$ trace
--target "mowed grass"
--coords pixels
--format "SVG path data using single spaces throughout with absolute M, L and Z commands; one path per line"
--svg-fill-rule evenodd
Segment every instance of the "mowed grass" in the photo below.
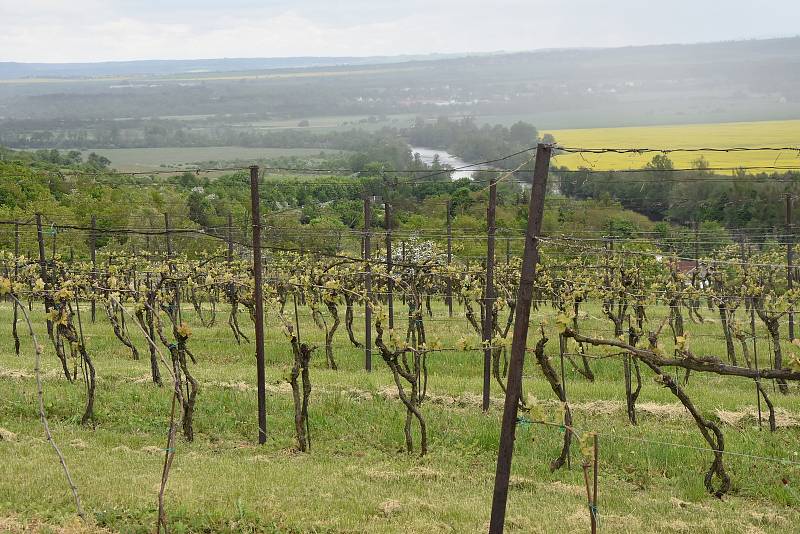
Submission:
M 364 352 L 349 345 L 344 328 L 336 335 L 334 351 L 341 370 L 325 370 L 323 348 L 315 353 L 310 420 L 312 451 L 304 455 L 294 451 L 291 395 L 286 381 L 291 355 L 272 311 L 267 320 L 268 443 L 256 446 L 255 364 L 252 344 L 236 345 L 227 326 L 227 310 L 219 309 L 215 327 L 202 328 L 190 308 L 183 311 L 194 332 L 190 345 L 199 362 L 191 368 L 201 385 L 195 418 L 196 442 L 179 441 L 166 498 L 167 516 L 173 532 L 324 532 L 329 533 L 484 532 L 489 518 L 502 402 L 494 383 L 492 408 L 486 415 L 480 412 L 482 353 L 448 352 L 430 355 L 430 399 L 421 407 L 429 425 L 430 453 L 424 458 L 402 452 L 404 409 L 389 393 L 395 390 L 384 363 L 375 353 L 372 374 L 363 370 Z M 752 456 L 726 456 L 726 466 L 734 484 L 730 494 L 721 501 L 705 493 L 702 479 L 711 457 L 694 424 L 668 391 L 656 384 L 644 367 L 638 427 L 627 424 L 621 364 L 617 358 L 591 360 L 598 379 L 592 384 L 567 367 L 567 390 L 575 412 L 575 427 L 600 432 L 599 512 L 602 532 L 792 532 L 800 523 L 800 465 L 760 457 L 800 461 L 800 398 L 795 384 L 787 397 L 772 392 L 783 426 L 775 433 L 759 429 L 753 414 L 756 395 L 751 381 L 693 373 L 687 391 L 701 411 L 713 420 L 733 418 L 734 425 L 722 423 L 727 450 Z M 65 455 L 89 516 L 87 531 L 153 532 L 169 412 L 170 390 L 149 384 L 146 342 L 132 325 L 128 325 L 143 357 L 137 362 L 116 339 L 102 313 L 94 325 L 83 308 L 88 346 L 97 367 L 98 381 L 95 428 L 79 426 L 84 400 L 83 386 L 65 382 L 47 338 L 40 306 L 34 305 L 34 325 L 44 346 L 45 403 L 53 433 Z M 23 355 L 15 357 L 10 333 L 11 307 L 4 303 L 0 309 L 0 427 L 17 434 L 15 441 L 0 441 L 0 530 L 41 527 L 79 531 L 72 502 L 56 457 L 44 439 L 37 412 L 30 339 L 23 337 Z M 587 532 L 589 523 L 579 448 L 574 446 L 571 467 L 550 473 L 548 462 L 558 454 L 562 435 L 556 427 L 518 428 L 507 520 L 508 532 Z M 438 304 L 425 329 L 448 346 L 471 331 L 459 313 L 452 321 Z M 537 366 L 526 362 L 524 392 L 556 420 L 560 410 Z M 689 324 L 692 347 L 697 353 L 722 355 L 719 326 L 709 321 L 702 325 Z M 322 335 L 300 307 L 302 340 L 321 345 Z M 609 329 L 598 310 L 591 308 L 584 329 Z M 558 367 L 557 338 L 550 330 L 547 350 Z M 537 323 L 553 313 L 545 308 L 533 311 L 532 322 Z M 767 363 L 767 340 L 758 346 L 762 366 Z M 363 336 L 363 318 L 356 317 L 356 336 Z M 240 318 L 247 332 L 253 332 L 245 313 Z
M 552 133 L 560 145 L 566 147 L 597 148 L 653 148 L 657 149 L 692 148 L 771 147 L 800 147 L 800 120 L 745 122 L 710 124 L 699 124 L 629 127 L 549 130 L 545 133 Z M 797 151 L 786 151 L 778 153 L 769 151 L 730 153 L 702 153 L 703 157 L 714 167 L 767 166 L 800 166 L 800 156 Z M 655 154 L 607 154 L 562 154 L 553 159 L 555 164 L 575 169 L 581 167 L 603 170 L 642 168 Z M 691 168 L 693 161 L 700 157 L 701 153 L 676 153 L 668 155 L 677 168 Z

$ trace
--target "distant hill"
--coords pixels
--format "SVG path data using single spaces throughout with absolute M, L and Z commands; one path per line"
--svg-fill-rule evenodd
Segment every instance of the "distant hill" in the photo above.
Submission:
M 87 78 L 117 76 L 141 76 L 152 75 L 156 76 L 218 72 L 255 71 L 276 69 L 325 67 L 355 65 L 373 65 L 411 61 L 444 59 L 462 56 L 466 54 L 431 54 L 426 55 L 375 56 L 367 57 L 296 57 L 274 58 L 229 58 L 186 60 L 151 60 L 117 61 L 90 63 L 34 63 L 0 62 L 0 79 L 45 78 Z
M 0 62 L 0 80 L 28 78 L 87 78 L 104 77 L 188 75 L 206 73 L 243 72 L 284 69 L 309 69 L 348 66 L 363 66 L 425 61 L 441 61 L 444 67 L 454 62 L 478 60 L 488 64 L 513 62 L 534 65 L 542 70 L 531 74 L 536 78 L 545 78 L 562 73 L 567 69 L 579 69 L 569 79 L 586 67 L 598 67 L 619 69 L 630 68 L 633 72 L 662 67 L 695 66 L 701 64 L 719 63 L 721 67 L 748 62 L 786 60 L 788 65 L 796 65 L 800 59 L 800 36 L 791 38 L 734 41 L 687 44 L 675 44 L 605 48 L 546 49 L 517 52 L 439 54 L 384 56 L 225 58 L 182 60 L 144 60 L 77 63 L 36 63 Z
M 418 117 L 474 117 L 480 123 L 509 125 L 522 119 L 542 129 L 554 129 L 800 119 L 800 37 L 776 39 L 591 49 L 557 49 L 512 53 L 378 57 L 322 57 L 113 62 L 82 64 L 0 64 L 0 143 L 19 148 L 164 146 L 164 142 L 182 144 L 181 138 L 207 137 L 208 146 L 248 144 L 253 133 L 298 128 L 301 123 L 314 132 L 332 128 L 361 128 L 365 124 L 402 127 Z

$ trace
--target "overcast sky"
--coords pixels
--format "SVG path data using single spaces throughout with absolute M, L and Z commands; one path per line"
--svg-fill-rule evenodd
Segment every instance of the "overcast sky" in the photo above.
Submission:
M 649 0 L 428 0 L 383 1 L 373 0 L 0 0 L 0 61 L 65 62 L 143 59 L 184 59 L 188 58 L 375 55 L 528 50 L 546 48 L 678 43 L 800 35 L 800 0 Z

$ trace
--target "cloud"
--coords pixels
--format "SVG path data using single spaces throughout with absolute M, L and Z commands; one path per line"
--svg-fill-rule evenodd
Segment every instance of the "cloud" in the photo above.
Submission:
M 540 0 L 452 0 L 424 1 L 310 0 L 290 2 L 286 0 L 230 0 L 224 3 L 211 0 L 104 0 L 27 0 L 23 2 L 0 0 L 0 14 L 4 21 L 4 31 L 0 36 L 0 61 L 51 61 L 56 62 L 148 59 L 325 55 L 381 55 L 476 51 L 521 50 L 544 48 L 690 42 L 796 34 L 793 22 L 800 18 L 800 3 L 789 0 L 777 0 L 770 11 L 753 9 L 747 0 L 675 0 L 669 4 L 640 0 L 620 0 L 614 4 L 596 0 L 566 0 L 557 3 Z

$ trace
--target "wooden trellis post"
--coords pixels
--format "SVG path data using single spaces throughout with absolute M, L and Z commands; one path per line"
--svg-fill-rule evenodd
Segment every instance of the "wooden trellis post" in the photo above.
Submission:
M 393 261 L 392 254 L 392 225 L 391 221 L 392 215 L 392 207 L 388 200 L 384 198 L 384 214 L 386 230 L 386 258 L 387 280 L 387 294 L 388 316 L 388 325 L 391 330 L 394 326 L 394 311 L 393 294 L 394 282 L 392 276 Z
M 263 283 L 261 244 L 261 229 L 259 183 L 259 166 L 250 166 L 250 183 L 252 222 L 252 237 L 253 259 L 255 319 L 255 335 L 257 374 L 258 430 L 258 441 L 260 445 L 266 443 L 267 433 L 265 373 L 264 332 Z
M 537 147 L 533 180 L 530 198 L 524 248 L 517 299 L 517 307 L 515 319 L 507 386 L 501 430 L 489 530 L 489 534 L 499 534 L 503 532 L 519 404 L 522 382 L 522 375 L 533 294 L 533 288 L 537 273 L 536 268 L 539 258 L 539 235 L 541 231 L 547 182 L 552 146 L 540 143 Z
M 495 299 L 494 280 L 494 266 L 496 222 L 496 180 L 492 177 L 489 188 L 489 200 L 487 210 L 487 245 L 486 272 L 484 296 L 483 338 L 484 346 L 483 390 L 482 407 L 483 411 L 487 411 L 490 403 L 492 352 L 491 346 L 493 335 L 493 311 Z
M 787 288 L 792 291 L 794 283 L 793 269 L 794 257 L 793 243 L 792 224 L 792 196 L 787 194 L 786 199 L 785 224 L 787 236 L 787 251 L 786 255 L 787 259 Z M 790 307 L 788 315 L 788 332 L 790 341 L 795 338 L 794 331 L 794 310 Z
M 371 220 L 371 198 L 365 195 L 364 200 L 364 239 L 365 281 L 365 289 L 366 295 L 365 308 L 365 370 L 369 372 L 372 366 L 372 354 L 371 323 L 372 319 L 370 299 L 371 301 L 371 280 L 372 282 L 370 261 L 371 255 L 371 236 L 370 232 Z
M 450 200 L 448 200 L 446 206 L 447 236 L 447 266 L 450 267 L 452 259 L 452 220 L 451 211 L 452 205 Z M 449 274 L 447 278 L 446 299 L 448 309 L 449 317 L 453 316 L 452 280 Z
M 97 241 L 96 222 L 96 216 L 92 214 L 91 223 L 90 246 L 90 254 L 92 266 L 91 279 L 93 287 L 96 283 L 97 275 L 96 246 Z M 91 302 L 91 320 L 93 324 L 96 320 L 96 300 L 93 295 Z

